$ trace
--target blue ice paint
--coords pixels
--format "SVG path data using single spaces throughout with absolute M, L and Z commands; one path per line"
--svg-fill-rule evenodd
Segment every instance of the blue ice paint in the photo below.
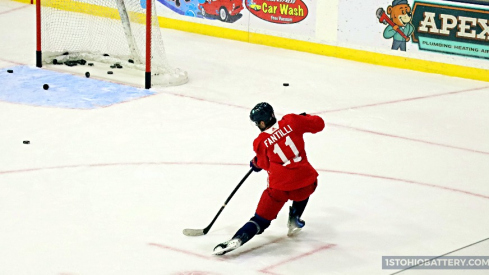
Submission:
M 13 67 L 5 68 L 0 69 L 0 101 L 16 103 L 37 106 L 44 106 L 64 108 L 89 109 L 104 107 L 119 103 L 128 101 L 155 94 L 155 92 L 148 90 L 104 81 L 85 77 L 51 71 L 34 67 L 24 66 L 17 66 Z M 43 90 L 43 84 L 49 84 L 49 90 Z M 13 70 L 13 73 L 8 73 L 7 69 Z

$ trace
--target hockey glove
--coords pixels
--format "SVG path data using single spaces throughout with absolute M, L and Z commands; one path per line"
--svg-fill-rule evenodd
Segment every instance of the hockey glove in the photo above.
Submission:
M 254 172 L 259 172 L 263 169 L 261 168 L 257 165 L 257 157 L 254 157 L 250 162 L 250 166 Z

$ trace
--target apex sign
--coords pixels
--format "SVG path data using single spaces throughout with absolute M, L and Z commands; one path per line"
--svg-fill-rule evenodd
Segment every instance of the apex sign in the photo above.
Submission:
M 419 2 L 415 2 L 413 8 L 413 23 L 415 27 L 413 35 L 413 42 L 418 43 L 421 50 L 434 51 L 489 59 L 489 10 L 478 9 L 456 6 L 435 4 Z

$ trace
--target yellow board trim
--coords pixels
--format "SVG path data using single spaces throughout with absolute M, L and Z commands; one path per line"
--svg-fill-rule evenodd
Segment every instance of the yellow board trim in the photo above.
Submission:
M 489 70 L 425 60 L 390 55 L 348 48 L 285 38 L 236 30 L 220 27 L 174 19 L 163 17 L 158 17 L 160 27 L 217 37 L 229 39 L 274 47 L 300 51 L 372 64 L 437 74 L 489 82 Z M 119 18 L 118 10 L 84 3 L 77 3 L 77 5 L 59 5 L 55 8 L 76 12 L 94 14 L 98 16 L 107 17 L 115 19 Z M 133 14 L 130 15 L 131 21 L 144 22 L 144 14 Z M 43 0 L 42 4 L 48 6 L 61 1 L 57 0 Z M 12 0 L 18 2 L 30 4 L 30 0 Z
M 220 27 L 197 23 L 174 19 L 163 17 L 158 17 L 160 27 L 178 30 L 188 32 L 223 38 L 241 41 L 244 42 L 249 42 L 249 32 L 236 30 Z
M 354 49 L 328 45 L 277 37 L 273 37 L 265 35 L 250 33 L 250 42 L 280 48 L 290 49 L 322 55 L 379 65 L 404 69 L 408 69 L 423 72 L 441 74 L 445 75 L 489 82 L 489 70 L 470 67 L 423 60 L 419 59 L 396 56 L 389 55 Z

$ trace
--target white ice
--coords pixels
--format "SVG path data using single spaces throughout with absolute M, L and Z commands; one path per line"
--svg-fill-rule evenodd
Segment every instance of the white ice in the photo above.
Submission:
M 0 274 L 58 275 L 213 274 L 390 274 L 399 270 L 382 270 L 382 256 L 439 256 L 489 237 L 489 83 L 373 65 L 170 30 L 162 29 L 170 62 L 188 71 L 191 82 L 182 86 L 159 89 L 156 95 L 99 109 L 85 110 L 39 107 L 0 102 Z M 266 172 L 252 174 L 233 198 L 208 234 L 199 238 L 182 235 L 183 228 L 203 228 L 208 225 L 230 193 L 248 170 L 248 161 L 253 157 L 252 142 L 259 130 L 248 119 L 249 109 L 262 100 L 272 103 L 278 115 L 305 112 L 322 115 L 328 127 L 317 135 L 306 135 L 306 147 L 310 161 L 319 171 L 319 187 L 312 196 L 303 216 L 307 224 L 302 233 L 294 238 L 286 238 L 287 209 L 283 209 L 264 234 L 257 236 L 238 250 L 223 257 L 210 256 L 214 246 L 227 239 L 252 216 L 261 193 L 266 187 Z M 0 0 L 0 68 L 22 64 L 34 66 L 35 54 L 34 6 Z M 488 256 L 489 246 L 487 240 L 452 254 L 462 256 Z M 487 274 L 487 271 L 447 271 L 407 270 L 399 274 Z

